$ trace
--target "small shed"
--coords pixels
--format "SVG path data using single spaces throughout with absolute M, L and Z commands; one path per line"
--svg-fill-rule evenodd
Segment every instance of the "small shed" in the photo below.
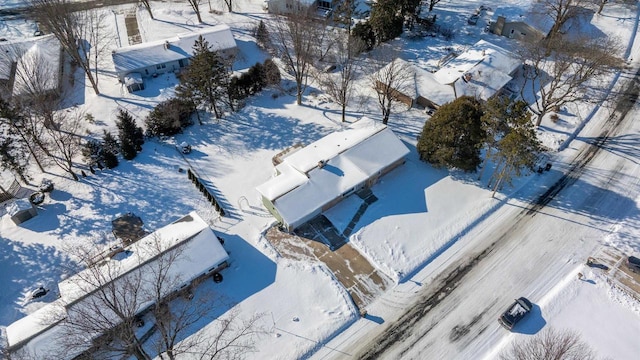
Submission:
M 140 217 L 137 216 L 131 212 L 127 212 L 127 213 L 118 217 L 112 221 L 112 232 L 116 238 L 121 240 L 124 245 L 127 245 L 133 243 L 148 234 L 143 228 L 143 222 Z
M 37 215 L 37 210 L 33 204 L 27 199 L 23 198 L 24 199 L 18 199 L 8 206 L 7 211 L 12 221 L 17 225 L 18 225 L 28 220 Z

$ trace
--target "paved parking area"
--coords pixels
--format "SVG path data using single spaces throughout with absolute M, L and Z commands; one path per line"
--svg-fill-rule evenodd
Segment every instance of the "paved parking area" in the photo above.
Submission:
M 328 230 L 313 221 L 314 226 L 305 227 L 305 231 L 298 235 L 282 232 L 275 227 L 267 230 L 266 237 L 283 257 L 304 261 L 318 261 L 323 263 L 331 270 L 338 280 L 348 291 L 356 305 L 361 311 L 394 282 L 387 276 L 376 269 L 354 248 L 346 241 L 332 251 L 325 239 Z

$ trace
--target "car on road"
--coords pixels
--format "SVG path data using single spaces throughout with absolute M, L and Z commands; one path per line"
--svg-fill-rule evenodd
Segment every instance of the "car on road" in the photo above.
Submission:
M 474 14 L 470 16 L 467 21 L 469 25 L 476 25 L 479 19 L 479 15 L 478 14 Z
M 515 325 L 521 320 L 530 312 L 532 308 L 532 304 L 529 300 L 524 297 L 520 297 L 514 301 L 511 305 L 498 319 L 499 323 L 508 330 L 512 330 Z
M 633 256 L 629 256 L 627 259 L 626 264 L 629 269 L 634 272 L 639 273 L 640 273 L 640 258 L 638 258 Z

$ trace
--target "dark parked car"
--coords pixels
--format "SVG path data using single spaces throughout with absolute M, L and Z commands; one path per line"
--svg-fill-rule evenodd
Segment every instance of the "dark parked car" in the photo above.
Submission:
M 522 319 L 532 310 L 532 304 L 527 298 L 521 297 L 515 300 L 513 304 L 500 316 L 498 320 L 500 324 L 508 330 L 510 330 Z
M 470 16 L 467 21 L 469 25 L 476 25 L 479 19 L 479 15 L 475 14 L 474 14 Z
M 31 299 L 36 299 L 45 296 L 48 292 L 48 290 L 43 287 L 38 287 L 38 288 L 32 291 L 30 295 L 31 297 Z
M 640 273 L 640 258 L 635 257 L 633 256 L 629 256 L 626 263 L 628 268 L 632 271 L 638 273 Z

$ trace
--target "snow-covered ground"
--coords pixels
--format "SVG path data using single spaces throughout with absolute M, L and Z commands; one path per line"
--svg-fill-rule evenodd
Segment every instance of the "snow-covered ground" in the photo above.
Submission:
M 256 313 L 265 314 L 262 324 L 269 332 L 256 342 L 258 353 L 248 354 L 249 358 L 301 359 L 314 353 L 317 358 L 349 357 L 349 349 L 339 347 L 354 338 L 365 338 L 371 328 L 384 326 L 359 317 L 346 291 L 323 264 L 295 262 L 281 258 L 262 234 L 274 221 L 262 207 L 255 187 L 273 176 L 272 156 L 294 143 L 308 143 L 342 127 L 338 107 L 310 88 L 301 106 L 295 105 L 295 99 L 279 89 L 269 89 L 251 99 L 243 109 L 218 122 L 210 119 L 167 141 L 149 140 L 136 160 L 123 162 L 115 169 L 102 171 L 74 183 L 52 167 L 42 176 L 54 179 L 56 189 L 39 208 L 39 216 L 17 227 L 5 215 L 0 224 L 0 329 L 54 299 L 51 293 L 41 301 L 27 302 L 27 292 L 40 283 L 52 289 L 64 275 L 65 264 L 70 261 L 65 251 L 71 244 L 97 239 L 110 242 L 110 219 L 129 210 L 143 218 L 146 230 L 156 229 L 195 209 L 224 240 L 232 260 L 220 288 L 247 318 Z M 359 221 L 350 240 L 373 264 L 399 283 L 371 306 L 371 313 L 390 322 L 408 306 L 421 285 L 416 279 L 430 279 L 464 248 L 458 241 L 472 226 L 494 214 L 511 199 L 521 204 L 560 176 L 569 155 L 555 154 L 552 172 L 524 177 L 493 199 L 484 179 L 476 180 L 477 175 L 435 169 L 418 160 L 414 143 L 426 118 L 418 109 L 393 113 L 389 125 L 411 150 L 406 164 L 383 178 L 372 190 L 380 200 L 370 206 Z M 580 282 L 571 274 L 541 288 L 547 289 L 544 303 L 537 301 L 550 325 L 589 330 L 583 314 L 598 320 L 597 331 L 581 331 L 581 336 L 600 352 L 617 359 L 633 359 L 640 351 L 637 338 L 640 316 L 639 303 L 612 288 L 595 273 L 584 272 L 595 284 Z M 114 129 L 114 115 L 120 107 L 134 114 L 142 126 L 142 119 L 155 104 L 171 96 L 177 80 L 172 74 L 148 80 L 146 90 L 129 95 L 113 74 L 113 64 L 107 54 L 99 85 L 102 93 L 99 97 L 77 80 L 71 101 L 97 118 L 87 129 L 97 135 L 103 128 Z M 462 49 L 482 38 L 510 49 L 518 43 L 482 31 L 492 11 L 485 12 L 477 26 L 466 26 L 466 18 L 482 3 L 450 0 L 435 5 L 439 22 L 457 27 L 457 36 L 452 41 L 436 38 L 394 40 L 403 58 L 430 69 L 453 47 Z M 206 25 L 230 24 L 241 52 L 233 70 L 242 70 L 269 56 L 258 49 L 251 34 L 258 20 L 265 17 L 261 0 L 235 0 L 235 13 L 202 13 Z M 157 40 L 197 28 L 196 16 L 186 3 L 152 3 L 156 20 L 151 20 L 145 11 L 137 11 L 142 40 Z M 594 16 L 591 23 L 604 34 L 618 37 L 625 46 L 624 58 L 640 58 L 636 41 L 638 11 L 634 5 L 608 3 L 601 16 Z M 563 120 L 555 124 L 545 119 L 540 134 L 545 144 L 553 148 L 572 144 L 567 142 L 584 123 L 593 123 L 610 116 L 608 105 L 581 104 L 568 108 Z M 611 230 L 610 236 L 599 241 L 627 252 L 639 252 L 637 211 L 615 220 L 624 233 Z M 180 169 L 191 166 L 214 186 L 228 215 L 220 218 Z M 0 21 L 0 37 L 12 39 L 30 35 L 36 27 L 23 20 Z M 360 204 L 353 196 L 326 215 L 339 227 L 344 227 Z M 116 47 L 124 42 L 119 17 L 134 5 L 114 8 L 108 24 L 114 35 L 109 46 Z M 363 115 L 376 119 L 381 117 L 372 99 L 349 108 L 350 123 Z M 518 335 L 500 334 L 502 340 L 479 347 L 489 359 Z M 193 145 L 193 152 L 183 159 L 174 146 L 185 141 Z M 616 91 L 627 75 L 607 79 Z M 370 96 L 371 92 L 363 76 L 359 95 Z M 505 3 L 491 0 L 481 2 L 494 8 Z M 573 259 L 573 270 L 584 259 Z M 205 325 L 200 332 L 214 331 Z M 526 0 L 511 0 L 514 6 Z

